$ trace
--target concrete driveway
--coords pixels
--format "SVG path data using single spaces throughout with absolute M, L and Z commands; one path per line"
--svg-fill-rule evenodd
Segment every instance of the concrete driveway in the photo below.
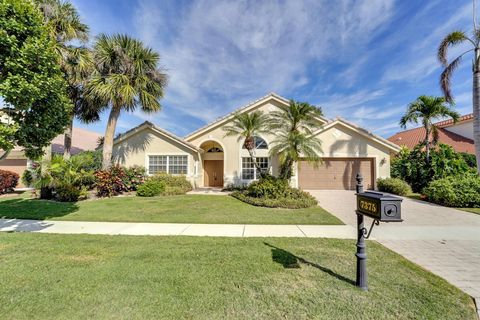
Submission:
M 480 303 L 480 215 L 440 206 L 417 200 L 403 198 L 402 207 L 403 223 L 382 223 L 373 230 L 372 237 L 387 247 L 445 279 L 466 292 L 476 299 L 478 307 Z M 311 190 L 310 193 L 318 199 L 320 206 L 336 216 L 349 225 L 356 226 L 356 216 L 354 212 L 356 205 L 354 191 L 324 190 Z M 372 219 L 366 219 L 366 225 L 370 227 Z

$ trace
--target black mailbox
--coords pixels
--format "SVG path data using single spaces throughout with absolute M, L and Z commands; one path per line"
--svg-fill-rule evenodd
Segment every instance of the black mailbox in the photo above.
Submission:
M 357 213 L 368 216 L 376 220 L 383 222 L 399 222 L 403 221 L 401 218 L 401 205 L 402 199 L 400 198 L 378 192 L 370 191 L 366 191 L 368 192 L 357 193 Z

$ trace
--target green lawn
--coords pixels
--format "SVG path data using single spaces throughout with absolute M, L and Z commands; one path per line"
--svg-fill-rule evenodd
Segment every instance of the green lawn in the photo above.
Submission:
M 435 275 L 429 273 L 375 242 L 369 242 L 368 255 L 370 292 L 363 292 L 353 285 L 355 274 L 354 242 L 349 240 L 284 238 L 247 238 L 163 237 L 69 235 L 2 233 L 0 237 L 0 313 L 3 319 L 268 319 L 460 319 L 476 319 L 473 302 L 468 296 Z
M 480 208 L 456 208 L 463 211 L 474 213 L 477 214 L 480 214 Z
M 340 220 L 319 207 L 304 209 L 277 209 L 258 207 L 247 204 L 229 196 L 201 195 L 189 195 L 146 198 L 131 196 L 85 201 L 74 203 L 64 203 L 33 199 L 27 194 L 18 196 L 0 198 L 0 217 L 32 219 L 72 220 L 77 221 L 102 221 L 143 222 L 184 223 L 203 223 L 220 224 L 224 223 L 239 224 L 343 224 Z

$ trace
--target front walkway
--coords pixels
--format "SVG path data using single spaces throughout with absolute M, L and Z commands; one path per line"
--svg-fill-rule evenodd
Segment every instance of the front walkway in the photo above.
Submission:
M 114 222 L 90 222 L 68 221 L 50 221 L 14 219 L 0 219 L 0 232 L 29 232 L 52 233 L 75 234 L 94 234 L 117 235 L 142 235 L 165 236 L 172 235 L 195 236 L 252 237 L 316 237 L 329 238 L 352 239 L 356 239 L 356 233 L 355 228 L 345 225 L 256 225 L 234 224 L 192 224 L 170 223 L 136 223 Z
M 387 247 L 419 265 L 445 279 L 469 294 L 477 300 L 477 309 L 480 302 L 480 215 L 440 206 L 421 201 L 404 198 L 402 205 L 402 223 L 382 223 L 373 230 L 372 237 Z M 356 199 L 353 191 L 322 191 L 317 190 L 309 192 L 316 197 L 322 207 L 339 218 L 348 225 L 356 227 L 356 216 L 354 212 L 356 205 Z M 366 219 L 366 224 L 370 228 L 371 219 Z

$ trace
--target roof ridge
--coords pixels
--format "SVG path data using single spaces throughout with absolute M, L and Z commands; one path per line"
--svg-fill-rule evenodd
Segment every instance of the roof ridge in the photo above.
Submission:
M 270 97 L 274 97 L 285 102 L 288 102 L 289 100 L 281 96 L 274 92 L 269 92 L 269 93 L 247 104 L 237 108 L 233 111 L 223 116 L 218 117 L 214 120 L 201 127 L 197 129 L 185 136 L 184 135 L 184 139 L 186 139 L 205 129 L 218 122 L 228 118 L 236 113 L 246 109 L 255 104 Z

